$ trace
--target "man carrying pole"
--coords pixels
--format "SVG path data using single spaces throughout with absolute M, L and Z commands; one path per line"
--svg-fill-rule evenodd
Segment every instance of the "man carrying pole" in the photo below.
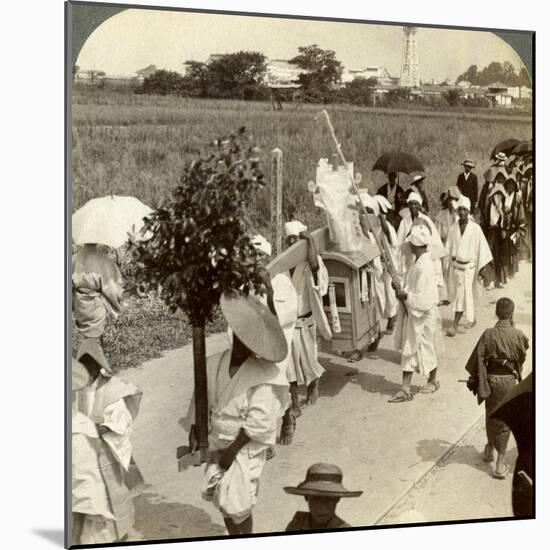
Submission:
M 253 532 L 252 511 L 258 497 L 259 479 L 266 461 L 267 449 L 275 444 L 278 423 L 284 412 L 288 398 L 289 389 L 286 373 L 275 364 L 287 358 L 288 348 L 283 331 L 276 317 L 272 294 L 268 296 L 269 310 L 256 296 L 235 293 L 222 295 L 220 303 L 222 311 L 233 334 L 232 347 L 207 358 L 208 406 L 210 420 L 208 460 L 205 471 L 205 483 L 202 494 L 204 499 L 211 501 L 222 514 L 229 535 L 249 534 Z M 194 405 L 192 400 L 187 418 L 192 422 L 189 434 L 189 446 L 192 453 L 197 449 L 194 421 Z

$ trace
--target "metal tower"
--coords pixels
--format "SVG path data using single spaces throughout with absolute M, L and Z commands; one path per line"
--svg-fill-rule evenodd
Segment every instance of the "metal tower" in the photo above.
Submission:
M 402 62 L 400 84 L 406 87 L 419 87 L 420 85 L 419 67 L 417 43 L 417 27 L 403 27 L 404 38 Z

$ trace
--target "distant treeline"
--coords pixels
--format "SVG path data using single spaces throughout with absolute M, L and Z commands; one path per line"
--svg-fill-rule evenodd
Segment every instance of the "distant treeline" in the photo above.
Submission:
M 485 86 L 497 83 L 501 83 L 512 87 L 523 86 L 532 87 L 531 80 L 524 66 L 518 73 L 512 64 L 508 62 L 501 63 L 497 62 L 493 62 L 479 71 L 477 65 L 472 65 L 463 73 L 457 78 L 456 82 L 467 81 L 474 85 Z

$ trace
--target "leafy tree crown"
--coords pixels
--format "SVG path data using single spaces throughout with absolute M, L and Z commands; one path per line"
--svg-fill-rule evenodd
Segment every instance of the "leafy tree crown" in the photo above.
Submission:
M 240 289 L 246 294 L 252 291 L 263 294 L 265 290 L 261 253 L 252 245 L 245 206 L 264 185 L 263 175 L 259 166 L 258 149 L 252 146 L 245 136 L 245 129 L 241 127 L 237 133 L 219 139 L 209 146 L 207 153 L 187 163 L 171 200 L 151 214 L 145 222 L 143 239 L 132 243 L 132 249 L 137 263 L 136 284 L 142 290 L 157 290 L 172 312 L 179 308 L 186 312 L 194 326 L 203 326 L 212 316 L 223 292 Z

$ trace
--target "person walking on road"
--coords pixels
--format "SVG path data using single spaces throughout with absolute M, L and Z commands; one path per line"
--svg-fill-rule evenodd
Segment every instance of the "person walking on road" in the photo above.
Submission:
M 472 160 L 466 159 L 462 164 L 464 171 L 458 176 L 456 184 L 462 194 L 470 199 L 472 214 L 476 211 L 478 196 L 478 182 L 477 175 L 472 171 L 475 166 Z
M 388 213 L 388 220 L 397 231 L 401 220 L 400 212 L 405 203 L 403 188 L 397 183 L 398 175 L 395 171 L 388 174 L 388 182 L 380 187 L 378 189 L 376 194 L 384 197 L 388 200 L 392 207 L 392 208 Z
M 287 526 L 285 532 L 308 531 L 330 529 L 336 529 L 350 527 L 345 521 L 336 515 L 336 506 L 341 498 L 359 497 L 364 491 L 348 491 L 342 484 L 343 475 L 341 469 L 336 465 L 320 463 L 312 465 L 308 468 L 305 480 L 296 487 L 284 487 L 286 493 L 304 496 L 308 504 L 309 512 L 298 511 Z
M 397 282 L 393 283 L 397 298 L 401 301 L 399 305 L 395 337 L 396 348 L 401 351 L 402 387 L 389 401 L 393 403 L 413 400 L 410 387 L 413 371 L 428 377 L 428 382 L 421 389 L 421 393 L 435 393 L 440 386 L 437 376 L 438 361 L 436 351 L 436 340 L 439 327 L 439 313 L 437 308 L 439 300 L 437 282 L 434 264 L 428 249 L 431 241 L 431 236 L 428 227 L 424 225 L 414 225 L 405 241 L 410 247 L 415 260 L 406 274 L 403 289 Z
M 448 330 L 448 336 L 455 336 L 458 331 L 464 332 L 459 327 L 459 322 L 465 312 L 467 322 L 466 328 L 472 328 L 475 323 L 474 301 L 477 294 L 479 271 L 493 259 L 489 246 L 481 228 L 477 223 L 470 219 L 470 201 L 466 196 L 462 196 L 457 203 L 457 208 L 459 219 L 451 226 L 446 243 L 446 248 L 450 257 L 448 284 L 449 300 L 452 304 L 455 313 L 453 327 Z
M 490 416 L 492 412 L 506 396 L 511 389 L 521 380 L 523 365 L 529 345 L 529 341 L 522 331 L 514 327 L 513 316 L 515 305 L 510 298 L 500 298 L 496 305 L 496 314 L 498 321 L 495 326 L 484 331 L 476 345 L 465 367 L 470 376 L 467 384 L 468 388 L 477 397 L 478 405 L 485 401 L 487 442 L 483 455 L 485 462 L 492 462 L 494 458 L 494 452 L 497 451 L 497 458 L 493 476 L 498 479 L 504 479 L 509 471 L 509 467 L 504 460 L 510 434 L 510 428 L 500 420 Z
M 328 320 L 323 308 L 322 297 L 328 293 L 328 272 L 305 225 L 297 220 L 285 223 L 286 242 L 290 246 L 302 238 L 308 241 L 308 260 L 296 266 L 291 272 L 291 278 L 298 297 L 298 318 L 296 323 L 289 361 L 288 377 L 290 384 L 293 410 L 299 416 L 300 406 L 298 398 L 298 385 L 307 385 L 307 396 L 306 403 L 313 406 L 317 401 L 319 392 L 319 380 L 325 370 L 318 361 L 317 329 L 323 338 L 332 339 L 332 334 Z

